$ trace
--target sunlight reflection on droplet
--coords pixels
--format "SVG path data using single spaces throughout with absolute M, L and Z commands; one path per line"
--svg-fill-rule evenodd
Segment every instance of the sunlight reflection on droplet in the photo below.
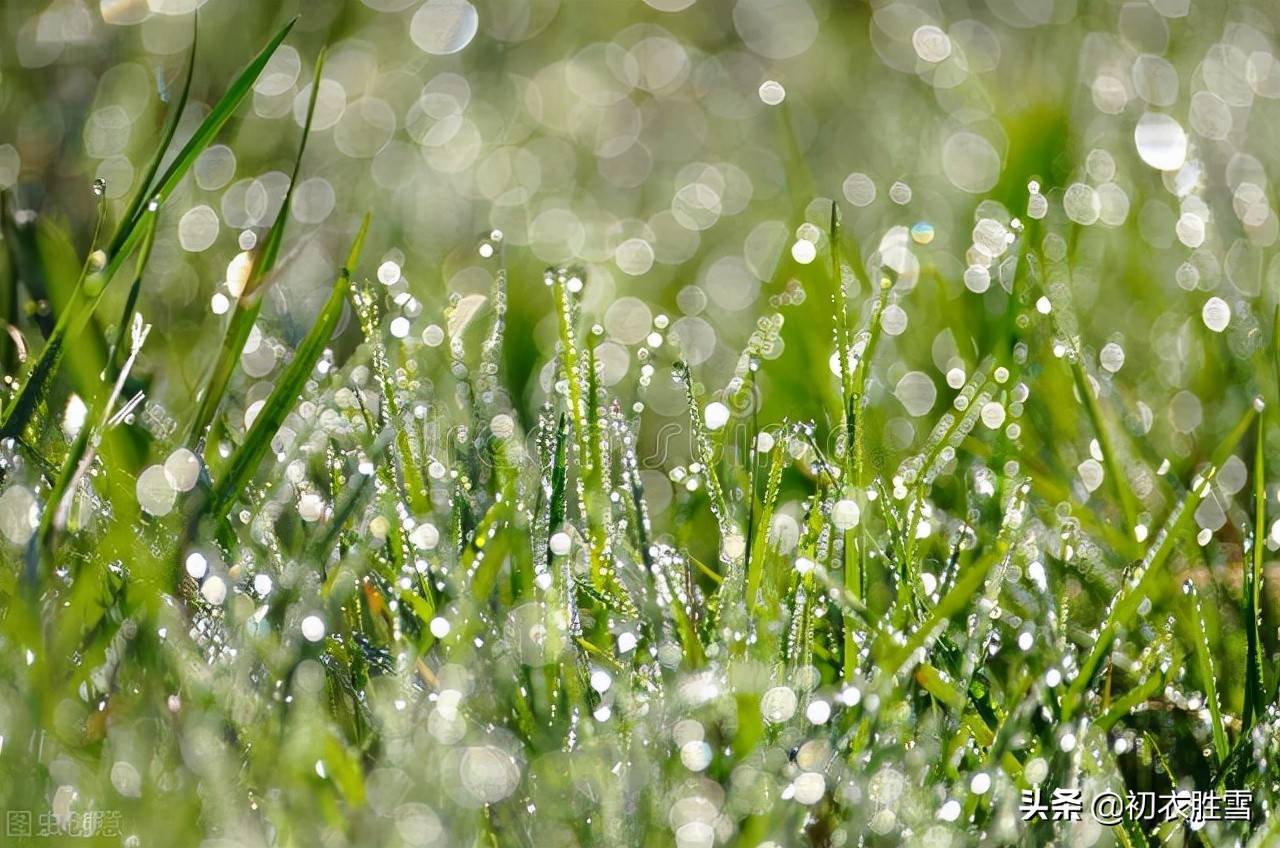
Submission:
M 154 516 L 163 516 L 168 514 L 173 507 L 176 499 L 176 491 L 167 478 L 164 466 L 152 465 L 142 471 L 138 476 L 135 487 L 138 501 L 142 509 Z
M 216 240 L 220 229 L 218 217 L 212 208 L 206 205 L 200 205 L 190 209 L 182 215 L 178 227 L 179 241 L 183 249 L 189 252 L 201 252 L 209 248 Z
M 178 448 L 165 460 L 164 469 L 168 481 L 176 491 L 188 491 L 194 488 L 199 476 L 200 468 L 199 460 L 193 452 L 185 448 Z
M 1148 165 L 1163 171 L 1174 171 L 1181 167 L 1186 160 L 1188 149 L 1188 139 L 1185 131 L 1175 119 L 1167 115 L 1148 112 L 1140 118 L 1135 128 L 1134 137 L 1139 157 Z
M 781 104 L 785 98 L 786 94 L 785 88 L 779 82 L 772 80 L 768 80 L 761 85 L 759 89 L 759 94 L 760 98 L 766 105 L 775 106 Z
M 433 55 L 447 55 L 459 52 L 470 43 L 478 31 L 479 17 L 476 8 L 465 0 L 427 0 L 414 15 L 409 26 L 409 35 L 414 44 L 424 52 Z
M 1214 332 L 1221 333 L 1226 329 L 1231 319 L 1231 308 L 1222 298 L 1212 297 L 1204 305 L 1202 309 L 1202 319 L 1206 327 Z
M 25 545 L 38 525 L 39 519 L 38 505 L 34 494 L 24 486 L 12 486 L 0 495 L 0 532 L 11 542 L 16 545 Z
M 848 201 L 855 206 L 864 207 L 870 205 L 876 199 L 876 188 L 874 182 L 865 174 L 856 172 L 848 175 L 844 181 L 842 187 L 843 194 Z
M 972 194 L 984 193 L 993 188 L 999 179 L 1001 164 L 1000 158 L 994 147 L 982 136 L 967 131 L 953 134 L 943 146 L 942 155 L 943 169 L 949 181 L 959 189 Z

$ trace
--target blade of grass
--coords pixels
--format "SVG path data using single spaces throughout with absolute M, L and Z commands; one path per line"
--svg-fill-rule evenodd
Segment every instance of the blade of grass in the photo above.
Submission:
M 1246 636 L 1246 661 L 1242 723 L 1242 735 L 1247 735 L 1256 718 L 1260 718 L 1267 700 L 1262 652 L 1261 623 L 1261 606 L 1266 527 L 1265 432 L 1264 421 L 1260 420 L 1256 429 L 1253 475 L 1254 489 L 1254 528 L 1250 561 L 1245 569 L 1242 597 L 1242 618 Z
M 754 613 L 759 612 L 759 601 L 764 565 L 769 548 L 769 533 L 779 495 L 782 475 L 786 460 L 784 444 L 780 441 L 775 443 L 771 451 L 771 459 L 766 482 L 761 514 L 755 536 L 751 541 L 751 551 L 747 572 L 746 597 L 748 608 Z
M 577 484 L 580 506 L 587 524 L 587 532 L 591 553 L 591 579 L 594 586 L 602 589 L 606 581 L 608 540 L 604 517 L 607 506 L 602 464 L 599 452 L 598 426 L 592 426 L 597 417 L 592 409 L 599 402 L 591 391 L 592 377 L 587 373 L 588 359 L 577 336 L 578 303 L 570 286 L 571 280 L 581 279 L 576 275 L 548 272 L 548 281 L 552 284 L 559 322 L 559 336 L 564 373 L 568 384 L 570 413 L 580 467 Z
M 918 649 L 924 646 L 938 635 L 952 617 L 968 606 L 983 584 L 989 571 L 1006 553 L 1001 547 L 992 550 L 968 568 L 957 580 L 951 591 L 947 593 L 932 610 L 928 618 L 908 637 L 904 643 L 886 654 L 880 666 L 893 674 L 898 673 Z
M 1071 358 L 1070 367 L 1077 391 L 1083 401 L 1102 454 L 1106 474 L 1120 507 L 1125 524 L 1124 530 L 1127 538 L 1134 539 L 1133 533 L 1138 523 L 1137 510 L 1132 492 L 1120 465 L 1090 379 L 1085 370 L 1081 356 L 1078 352 Z
M 1191 627 L 1199 676 L 1205 691 L 1205 699 L 1209 713 L 1214 749 L 1219 767 L 1226 759 L 1229 752 L 1229 745 L 1222 714 L 1217 684 L 1217 672 L 1213 661 L 1203 609 L 1193 581 L 1188 580 L 1184 586 L 1183 592 L 1188 595 L 1191 609 Z
M 195 161 L 237 109 L 272 56 L 294 25 L 296 19 L 285 26 L 244 70 L 214 107 L 159 180 L 147 203 L 134 220 L 122 226 L 105 252 L 105 261 L 95 269 L 87 262 L 69 306 L 60 316 L 45 346 L 23 384 L 0 418 L 0 438 L 21 436 L 38 408 L 54 372 L 67 347 L 67 340 L 78 336 L 93 314 L 104 292 L 144 233 L 143 221 L 150 215 L 154 215 L 193 165 Z
M 113 244 L 125 229 L 137 226 L 141 218 L 147 199 L 153 196 L 152 187 L 161 164 L 173 141 L 188 100 L 193 79 L 198 39 L 198 13 L 193 18 L 192 44 L 188 54 L 182 88 L 162 130 L 154 153 L 138 183 L 138 188 L 121 218 Z
M 1207 468 L 1199 474 L 1191 489 L 1174 508 L 1143 559 L 1128 578 L 1106 614 L 1091 648 L 1079 667 L 1079 672 L 1062 698 L 1063 722 L 1073 718 L 1094 676 L 1108 652 L 1119 628 L 1131 624 L 1142 601 L 1148 593 L 1153 576 L 1159 573 L 1180 539 L 1200 502 L 1208 493 L 1214 477 L 1258 415 L 1261 405 L 1260 399 L 1244 413 L 1227 437 L 1212 455 Z
M 141 286 L 144 271 L 150 257 L 154 243 L 157 227 L 156 216 L 148 216 L 144 231 L 144 236 L 140 249 L 133 282 L 130 289 L 113 344 L 110 350 L 110 367 L 113 379 L 119 373 L 125 356 L 124 350 L 127 332 L 131 323 L 130 318 L 134 313 Z
M 1103 732 L 1108 732 L 1132 711 L 1162 691 L 1168 679 L 1168 673 L 1162 670 L 1161 664 L 1170 652 L 1169 637 L 1162 637 L 1145 650 L 1139 660 L 1140 665 L 1136 672 L 1131 674 L 1140 681 L 1114 701 L 1094 723 L 1095 728 Z
M 848 311 L 848 294 L 844 279 L 844 271 L 841 254 L 841 218 L 839 205 L 832 201 L 829 234 L 831 257 L 831 273 L 835 311 L 835 337 L 842 392 L 843 423 L 846 442 L 843 456 L 845 477 L 847 481 L 855 479 L 855 455 L 853 449 L 855 387 L 853 370 L 849 366 L 849 357 L 852 347 L 852 342 Z
M 224 396 L 261 308 L 262 297 L 278 260 L 304 153 L 310 136 L 327 50 L 322 49 L 317 59 L 301 138 L 287 189 L 278 214 L 253 262 L 242 289 L 213 369 L 188 435 L 188 446 L 194 449 L 205 437 Z
M 278 32 L 238 76 L 157 181 L 155 187 L 150 193 L 150 202 L 163 204 L 198 158 L 233 115 L 249 93 L 269 61 L 299 19 L 294 18 Z M 121 229 L 111 243 L 108 254 L 112 255 L 125 249 L 125 245 L 136 239 L 136 221 L 128 221 Z
M 299 346 L 294 358 L 267 400 L 242 443 L 232 456 L 222 478 L 216 486 L 208 504 L 207 512 L 221 519 L 234 500 L 238 497 L 267 450 L 274 435 L 299 397 L 325 346 L 330 340 L 341 316 L 350 287 L 353 270 L 357 264 L 370 223 L 370 214 L 366 214 L 329 298 L 309 333 Z
M 316 563 L 326 563 L 342 531 L 358 506 L 364 503 L 375 475 L 357 472 L 345 484 L 341 499 L 337 502 L 323 535 L 319 536 L 309 548 L 307 560 Z M 393 430 L 387 429 L 378 434 L 373 444 L 366 452 L 367 458 L 376 468 L 381 462 L 393 439 Z

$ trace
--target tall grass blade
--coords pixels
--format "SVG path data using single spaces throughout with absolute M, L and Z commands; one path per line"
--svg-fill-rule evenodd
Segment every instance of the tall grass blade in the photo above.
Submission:
M 1259 421 L 1256 431 L 1253 471 L 1254 493 L 1254 523 L 1251 555 L 1245 569 L 1242 596 L 1242 618 L 1246 639 L 1246 660 L 1242 722 L 1242 734 L 1247 736 L 1256 719 L 1261 718 L 1267 700 L 1263 656 L 1261 606 L 1266 532 L 1265 419 Z
M 352 273 L 358 262 L 370 222 L 370 214 L 366 213 L 329 298 L 289 365 L 247 433 L 244 441 L 233 454 L 221 479 L 216 486 L 209 502 L 207 512 L 221 519 L 241 492 L 266 452 L 274 435 L 296 402 L 325 347 L 330 340 L 342 314 L 350 288 Z
M 161 164 L 173 141 L 188 100 L 193 80 L 199 29 L 199 17 L 198 12 L 193 18 L 192 42 L 187 58 L 182 87 L 162 130 L 153 155 L 137 185 L 138 187 L 121 218 L 112 242 L 116 243 L 122 233 L 138 224 L 147 202 L 153 195 L 152 187 Z
M 1085 369 L 1082 356 L 1078 353 L 1071 358 L 1070 367 L 1077 391 L 1083 401 L 1102 455 L 1106 476 L 1120 506 L 1125 523 L 1124 531 L 1131 540 L 1138 522 L 1138 511 L 1131 488 L 1120 464 L 1089 377 Z
M 68 338 L 76 337 L 89 321 L 104 292 L 144 233 L 143 221 L 150 215 L 154 215 L 247 95 L 269 60 L 297 20 L 286 25 L 245 69 L 211 111 L 159 180 L 143 210 L 120 229 L 105 252 L 106 256 L 102 267 L 90 272 L 88 263 L 69 305 L 59 318 L 31 372 L 0 418 L 0 438 L 21 436 L 36 411 L 60 360 L 66 350 Z
M 1214 477 L 1257 417 L 1260 404 L 1255 404 L 1244 413 L 1227 437 L 1212 455 L 1206 469 L 1198 474 L 1191 488 L 1174 508 L 1143 558 L 1126 578 L 1117 597 L 1108 610 L 1090 649 L 1079 667 L 1078 673 L 1062 699 L 1063 717 L 1065 721 L 1074 715 L 1117 634 L 1118 628 L 1131 626 L 1154 576 L 1159 574 L 1191 521 L 1198 505 L 1209 492 Z
M 327 50 L 322 49 L 317 59 L 301 138 L 287 189 L 278 214 L 253 261 L 239 297 L 208 383 L 189 431 L 188 446 L 193 447 L 204 439 L 222 401 L 261 308 L 262 298 L 278 260 L 303 158 L 311 131 Z
M 1209 712 L 1214 750 L 1217 758 L 1217 765 L 1224 763 L 1229 753 L 1229 744 L 1225 728 L 1217 685 L 1217 672 L 1212 657 L 1212 651 L 1203 610 L 1199 595 L 1193 583 L 1189 578 L 1184 585 L 1183 592 L 1188 596 L 1191 609 L 1191 624 L 1199 675 L 1205 690 L 1205 698 Z
M 750 541 L 750 556 L 747 566 L 746 598 L 749 609 L 754 613 L 759 611 L 765 599 L 761 597 L 763 573 L 769 550 L 769 535 L 780 492 L 780 488 L 786 457 L 784 445 L 780 442 L 774 444 L 770 452 L 769 470 L 767 474 L 761 510 L 754 536 Z
M 844 277 L 841 244 L 841 218 L 839 204 L 832 201 L 829 234 L 831 257 L 831 274 L 835 312 L 835 337 L 842 394 L 843 425 L 845 434 L 844 467 L 846 481 L 855 478 L 855 455 L 853 449 L 854 418 L 855 412 L 854 401 L 855 391 L 853 370 L 850 366 L 849 357 L 853 343 L 848 311 L 849 294 Z
M 149 202 L 163 204 L 195 162 L 237 110 L 249 93 L 269 61 L 297 22 L 296 18 L 285 25 L 268 43 L 240 74 L 215 105 L 155 184 L 149 195 Z M 139 216 L 126 223 L 117 234 L 108 249 L 109 256 L 126 250 L 136 238 Z

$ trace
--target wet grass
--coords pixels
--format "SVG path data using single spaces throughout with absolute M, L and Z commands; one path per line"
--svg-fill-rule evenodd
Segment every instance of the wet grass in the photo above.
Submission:
M 206 381 L 186 400 L 191 420 L 170 440 L 144 432 L 126 405 L 148 332 L 145 269 L 166 201 L 247 95 L 288 26 L 252 60 L 161 173 L 190 81 L 160 137 L 151 169 L 100 250 L 95 243 L 50 326 L 10 316 L 30 346 L 15 367 L 3 417 L 3 658 L 0 662 L 0 759 L 14 778 L 0 793 L 5 809 L 118 812 L 141 844 L 193 844 L 205 836 L 247 844 L 671 845 L 1020 844 L 1084 839 L 1086 823 L 1021 821 L 1022 789 L 1249 791 L 1253 822 L 1130 822 L 1107 833 L 1121 844 L 1268 844 L 1279 716 L 1262 614 L 1267 516 L 1265 445 L 1275 406 L 1249 405 L 1186 480 L 1169 471 L 1144 499 L 1131 488 L 1132 436 L 1097 387 L 1090 342 L 1062 320 L 1071 308 L 1043 283 L 1045 234 L 1070 232 L 1065 220 L 1008 225 L 1014 262 L 1004 313 L 970 329 L 977 355 L 925 440 L 892 450 L 883 436 L 891 396 L 882 389 L 888 308 L 927 308 L 842 228 L 839 209 L 827 207 L 823 262 L 789 267 L 820 307 L 763 316 L 728 386 L 707 386 L 670 331 L 644 349 L 655 380 L 680 380 L 688 400 L 689 462 L 667 470 L 677 492 L 659 515 L 650 510 L 638 458 L 646 385 L 603 388 L 596 356 L 601 334 L 583 316 L 584 269 L 551 269 L 544 278 L 557 322 L 552 400 L 530 414 L 507 379 L 507 260 L 497 232 L 482 241 L 497 272 L 488 298 L 452 300 L 438 345 L 391 332 L 401 304 L 386 301 L 361 250 L 378 217 L 361 221 L 321 308 L 244 427 L 229 411 L 246 382 L 236 368 L 286 244 L 287 201 L 258 251 Z M 1227 461 L 1252 443 L 1251 511 L 1237 528 L 1247 552 L 1240 601 L 1194 587 L 1206 555 L 1193 516 Z M 809 382 L 827 418 L 804 421 L 758 386 L 770 347 L 801 314 L 811 362 L 837 365 L 773 379 Z M 1066 476 L 1050 446 L 1061 433 L 1097 444 L 1107 485 L 1091 493 Z M 132 284 L 116 334 L 89 343 L 105 289 Z M 67 274 L 35 253 L 20 282 Z M 1245 662 L 1222 655 L 1231 617 Z M 107 353 L 89 369 L 68 362 L 87 346 Z M 304 170 L 312 96 L 292 177 Z M 6 222 L 7 250 L 19 250 L 18 222 Z

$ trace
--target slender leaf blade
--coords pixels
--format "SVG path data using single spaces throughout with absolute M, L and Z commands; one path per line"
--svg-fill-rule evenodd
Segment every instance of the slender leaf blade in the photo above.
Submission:
M 240 493 L 267 450 L 273 437 L 294 405 L 315 365 L 337 326 L 351 285 L 352 271 L 358 262 L 370 223 L 370 214 L 366 214 L 332 292 L 311 330 L 298 348 L 297 353 L 247 433 L 244 441 L 234 453 L 221 481 L 217 485 L 209 504 L 208 513 L 221 517 Z

